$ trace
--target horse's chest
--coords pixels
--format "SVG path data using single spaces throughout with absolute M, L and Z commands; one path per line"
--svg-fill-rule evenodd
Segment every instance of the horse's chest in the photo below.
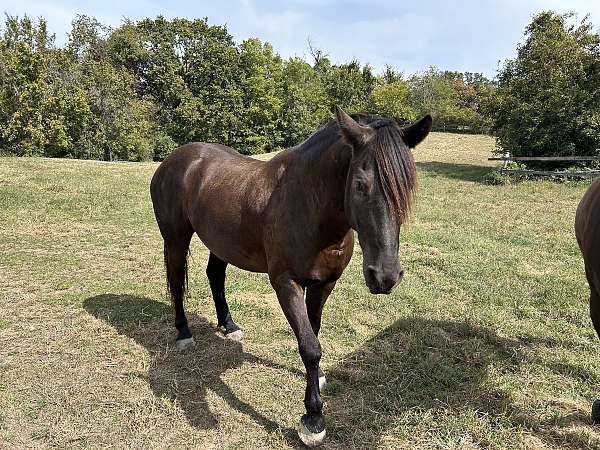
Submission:
M 352 256 L 353 246 L 352 237 L 345 239 L 342 245 L 329 247 L 319 252 L 312 262 L 309 272 L 309 278 L 314 280 L 325 281 L 335 280 L 339 278 L 348 264 Z

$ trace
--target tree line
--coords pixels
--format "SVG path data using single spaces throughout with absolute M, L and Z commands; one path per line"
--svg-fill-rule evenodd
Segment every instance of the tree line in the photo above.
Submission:
M 480 74 L 443 71 L 433 67 L 423 72 L 407 76 L 391 67 L 378 74 L 367 64 L 355 61 L 334 65 L 323 50 L 311 48 L 312 62 L 296 57 L 282 59 L 270 44 L 255 38 L 237 44 L 224 26 L 208 24 L 207 19 L 190 20 L 158 18 L 124 22 L 113 30 L 89 16 L 75 16 L 66 44 L 58 46 L 44 19 L 6 16 L 0 39 L 0 152 L 11 154 L 115 160 L 160 160 L 180 144 L 193 141 L 220 142 L 250 155 L 298 144 L 331 117 L 331 107 L 336 104 L 351 112 L 368 111 L 408 122 L 428 112 L 434 115 L 437 129 L 481 130 L 493 126 L 497 84 Z

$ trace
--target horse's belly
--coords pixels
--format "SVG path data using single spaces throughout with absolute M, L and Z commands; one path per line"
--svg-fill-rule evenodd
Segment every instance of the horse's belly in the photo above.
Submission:
M 224 235 L 216 236 L 204 234 L 201 230 L 197 234 L 205 246 L 214 254 L 224 261 L 241 269 L 254 272 L 267 272 L 267 266 L 266 259 L 261 252 L 247 253 L 244 249 L 244 244 L 240 242 L 238 236 L 231 236 Z

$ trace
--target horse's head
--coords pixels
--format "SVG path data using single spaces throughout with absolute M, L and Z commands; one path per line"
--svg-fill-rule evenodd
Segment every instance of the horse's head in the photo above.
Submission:
M 400 226 L 408 219 L 413 193 L 416 186 L 416 171 L 413 157 L 410 150 L 423 140 L 431 130 L 432 118 L 428 115 L 407 128 L 400 128 L 394 120 L 368 116 L 358 122 L 336 106 L 336 119 L 342 134 L 352 148 L 352 156 L 346 184 L 345 201 L 345 210 L 352 228 L 357 231 L 360 245 L 363 252 L 363 272 L 366 283 L 372 294 L 388 294 L 401 279 L 403 274 L 398 255 Z

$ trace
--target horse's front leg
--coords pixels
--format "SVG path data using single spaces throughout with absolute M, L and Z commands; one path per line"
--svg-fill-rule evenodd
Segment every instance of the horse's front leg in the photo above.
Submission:
M 270 280 L 275 290 L 282 309 L 296 336 L 298 343 L 299 352 L 306 369 L 306 377 L 307 383 L 304 402 L 306 409 L 306 414 L 302 416 L 297 430 L 300 438 L 307 446 L 315 446 L 321 444 L 325 437 L 325 422 L 322 412 L 323 404 L 320 396 L 319 385 L 319 364 L 321 356 L 321 347 L 308 316 L 303 289 L 298 283 L 291 279 L 288 275 L 284 274 Z
M 306 288 L 306 304 L 308 316 L 314 333 L 318 338 L 321 325 L 321 320 L 323 308 L 326 301 L 335 286 L 336 282 L 332 282 L 315 284 Z M 327 383 L 325 374 L 319 366 L 319 388 L 322 392 Z

